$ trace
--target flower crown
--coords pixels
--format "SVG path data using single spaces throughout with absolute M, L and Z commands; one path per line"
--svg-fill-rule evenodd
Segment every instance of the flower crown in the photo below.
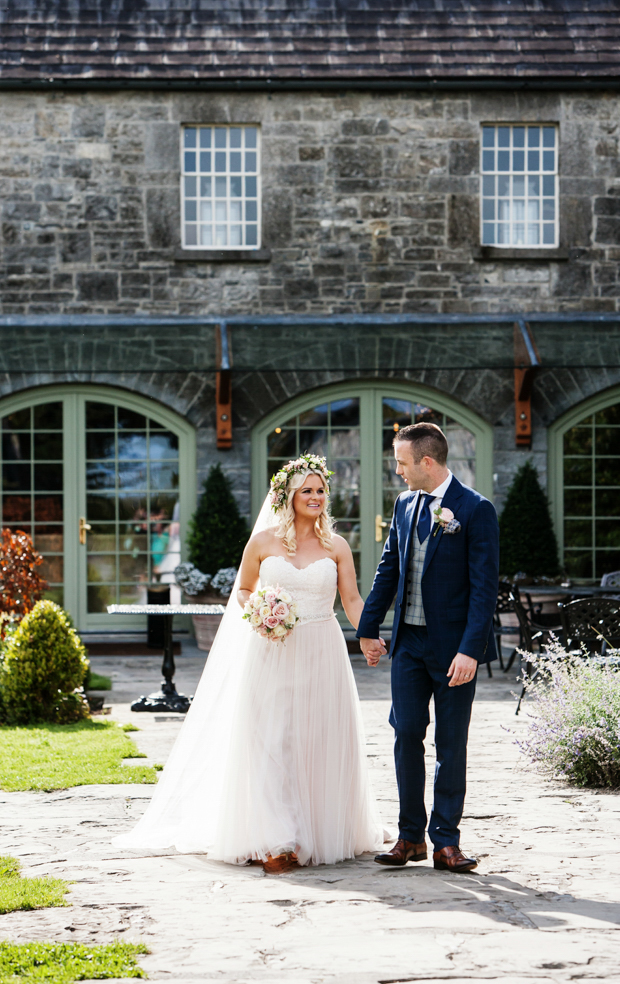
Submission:
M 329 489 L 329 479 L 333 472 L 328 470 L 326 458 L 310 453 L 306 453 L 301 455 L 296 459 L 290 461 L 279 470 L 271 479 L 270 492 L 270 501 L 272 509 L 275 513 L 286 504 L 289 483 L 293 475 L 310 471 L 318 473 L 324 478 Z

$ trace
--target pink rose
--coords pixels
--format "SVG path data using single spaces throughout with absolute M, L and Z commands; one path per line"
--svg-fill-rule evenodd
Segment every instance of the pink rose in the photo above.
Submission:
M 266 628 L 270 629 L 274 629 L 278 625 L 280 620 L 274 615 L 269 615 L 271 616 L 266 616 L 263 620 L 263 624 Z
M 273 591 L 267 591 L 264 596 L 264 601 L 272 607 L 275 602 L 278 596 Z
M 274 607 L 272 612 L 273 616 L 277 617 L 279 621 L 283 621 L 289 613 L 289 608 L 284 602 L 280 602 Z

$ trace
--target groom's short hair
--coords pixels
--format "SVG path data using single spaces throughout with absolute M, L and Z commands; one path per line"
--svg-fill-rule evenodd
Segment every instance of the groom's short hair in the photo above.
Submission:
M 417 464 L 425 456 L 431 457 L 440 465 L 446 465 L 448 450 L 448 443 L 442 430 L 435 424 L 428 422 L 423 422 L 405 426 L 396 433 L 393 443 L 408 441 L 411 445 L 414 460 Z

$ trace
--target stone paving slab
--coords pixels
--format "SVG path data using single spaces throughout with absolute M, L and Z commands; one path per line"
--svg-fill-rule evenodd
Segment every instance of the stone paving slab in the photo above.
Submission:
M 19 940 L 144 941 L 152 952 L 140 961 L 155 984 L 218 981 L 228 984 L 395 984 L 408 981 L 501 981 L 505 984 L 578 980 L 620 982 L 620 795 L 582 790 L 544 781 L 521 762 L 511 731 L 521 733 L 527 716 L 514 717 L 513 680 L 496 671 L 492 680 L 481 674 L 472 723 L 469 788 L 463 825 L 463 847 L 480 857 L 480 868 L 465 877 L 434 871 L 429 861 L 397 870 L 378 867 L 370 856 L 333 866 L 301 869 L 284 876 L 267 876 L 257 867 L 236 868 L 195 855 L 166 852 L 145 856 L 112 848 L 110 839 L 142 814 L 154 787 L 146 785 L 88 786 L 50 793 L 0 793 L 0 851 L 21 857 L 25 874 L 55 874 L 72 880 L 71 907 L 0 916 L 0 938 Z M 178 715 L 131 713 L 128 701 L 159 683 L 159 660 L 148 657 L 97 659 L 93 668 L 114 677 L 112 718 L 134 723 L 142 730 L 131 735 L 149 762 L 164 762 L 183 721 Z M 385 824 L 393 827 L 397 814 L 389 709 L 389 664 L 374 671 L 353 660 L 365 720 L 370 771 Z M 194 690 L 205 657 L 194 654 L 176 661 L 185 692 Z M 429 780 L 433 769 L 432 734 L 429 730 Z

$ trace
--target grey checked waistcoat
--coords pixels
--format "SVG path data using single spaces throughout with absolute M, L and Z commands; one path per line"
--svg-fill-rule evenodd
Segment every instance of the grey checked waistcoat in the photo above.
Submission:
M 409 571 L 407 585 L 407 595 L 404 621 L 408 624 L 422 626 L 426 625 L 425 615 L 423 605 L 421 586 L 422 576 L 426 554 L 432 533 L 427 536 L 424 542 L 420 544 L 417 533 L 417 529 L 414 529 L 412 539 L 413 539 L 410 557 Z

